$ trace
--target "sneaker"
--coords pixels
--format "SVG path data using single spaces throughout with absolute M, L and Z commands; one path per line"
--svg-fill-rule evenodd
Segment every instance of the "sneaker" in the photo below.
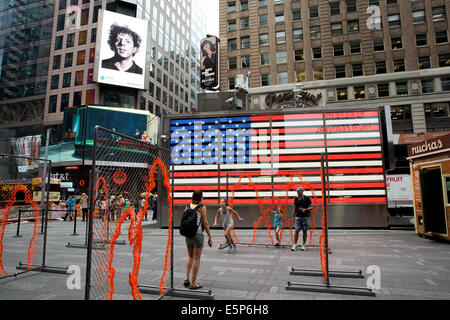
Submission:
M 220 250 L 222 250 L 228 247 L 229 245 L 226 243 L 222 244 L 219 244 L 221 245 L 217 248 Z
M 295 244 L 293 244 L 291 250 L 292 251 L 296 251 L 297 249 L 297 245 Z
M 305 251 L 305 245 L 303 245 L 305 244 L 301 245 L 301 251 Z
M 233 246 L 228 246 L 228 249 L 226 251 L 227 253 L 231 253 L 233 249 Z

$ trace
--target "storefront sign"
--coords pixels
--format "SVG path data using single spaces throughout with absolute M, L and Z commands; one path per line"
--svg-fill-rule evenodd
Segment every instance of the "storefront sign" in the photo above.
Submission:
M 408 148 L 408 156 L 411 157 L 419 156 L 424 155 L 442 150 L 445 150 L 450 148 L 450 135 L 446 135 L 448 136 L 445 136 L 429 140 L 427 140 L 424 142 L 419 144 L 411 145 Z

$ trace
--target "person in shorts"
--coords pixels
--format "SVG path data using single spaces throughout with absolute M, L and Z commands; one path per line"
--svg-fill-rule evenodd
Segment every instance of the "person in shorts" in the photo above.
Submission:
M 311 226 L 311 210 L 313 209 L 312 202 L 304 193 L 305 190 L 300 187 L 297 190 L 297 195 L 298 195 L 294 201 L 294 205 L 293 220 L 295 217 L 295 230 L 294 243 L 292 246 L 291 251 L 297 251 L 297 244 L 299 236 L 300 231 L 304 232 L 303 233 L 303 243 L 301 246 L 301 250 L 304 251 L 305 249 L 307 238 L 307 233 Z
M 278 209 L 272 211 L 274 215 L 274 228 L 276 239 L 277 241 L 275 245 L 276 247 L 280 247 L 281 246 L 280 239 L 280 234 L 282 226 L 282 209 L 279 205 Z
M 245 220 L 240 217 L 236 211 L 230 207 L 225 199 L 222 199 L 220 203 L 220 207 L 217 211 L 214 222 L 213 226 L 217 226 L 217 220 L 220 215 L 222 219 L 222 226 L 224 230 L 224 235 L 226 242 L 226 246 L 220 246 L 218 250 L 224 249 L 228 247 L 227 252 L 230 253 L 232 252 L 236 254 L 237 250 L 236 245 L 231 235 L 231 231 L 234 226 L 234 220 L 232 216 L 233 214 L 241 221 Z
M 203 231 L 206 231 L 209 237 L 208 242 L 209 247 L 212 247 L 212 237 L 207 219 L 207 211 L 204 205 L 197 210 L 197 223 L 199 226 L 196 235 L 193 237 L 185 237 L 186 244 L 188 255 L 186 262 L 186 274 L 184 282 L 184 286 L 194 290 L 202 288 L 201 284 L 196 282 L 199 269 L 204 240 Z M 203 196 L 202 191 L 195 191 L 192 196 L 192 203 L 188 205 L 192 209 L 194 209 L 201 204 Z M 192 279 L 190 282 L 189 280 L 192 270 Z

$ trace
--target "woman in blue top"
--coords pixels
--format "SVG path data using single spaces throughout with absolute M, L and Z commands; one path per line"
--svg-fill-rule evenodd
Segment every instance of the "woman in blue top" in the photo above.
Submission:
M 276 242 L 275 246 L 278 247 L 281 245 L 280 242 L 280 233 L 282 226 L 282 211 L 281 207 L 279 207 L 277 208 L 279 209 L 271 211 L 274 213 L 274 227 L 277 243 Z

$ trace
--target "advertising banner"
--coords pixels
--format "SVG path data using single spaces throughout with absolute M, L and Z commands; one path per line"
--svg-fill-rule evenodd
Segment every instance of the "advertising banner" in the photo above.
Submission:
M 219 45 L 217 37 L 210 37 L 202 40 L 201 43 L 201 48 L 200 52 L 201 56 L 201 68 L 200 66 L 201 74 L 200 76 L 201 80 L 201 89 L 212 89 L 218 86 L 218 82 L 219 74 L 218 70 L 219 54 Z
M 97 82 L 114 85 L 139 89 L 145 89 L 145 82 L 147 70 L 146 66 L 147 52 L 148 21 L 104 10 L 101 15 L 101 19 L 99 22 L 102 31 L 98 33 L 96 51 L 98 55 L 96 59 L 96 67 L 94 77 Z

